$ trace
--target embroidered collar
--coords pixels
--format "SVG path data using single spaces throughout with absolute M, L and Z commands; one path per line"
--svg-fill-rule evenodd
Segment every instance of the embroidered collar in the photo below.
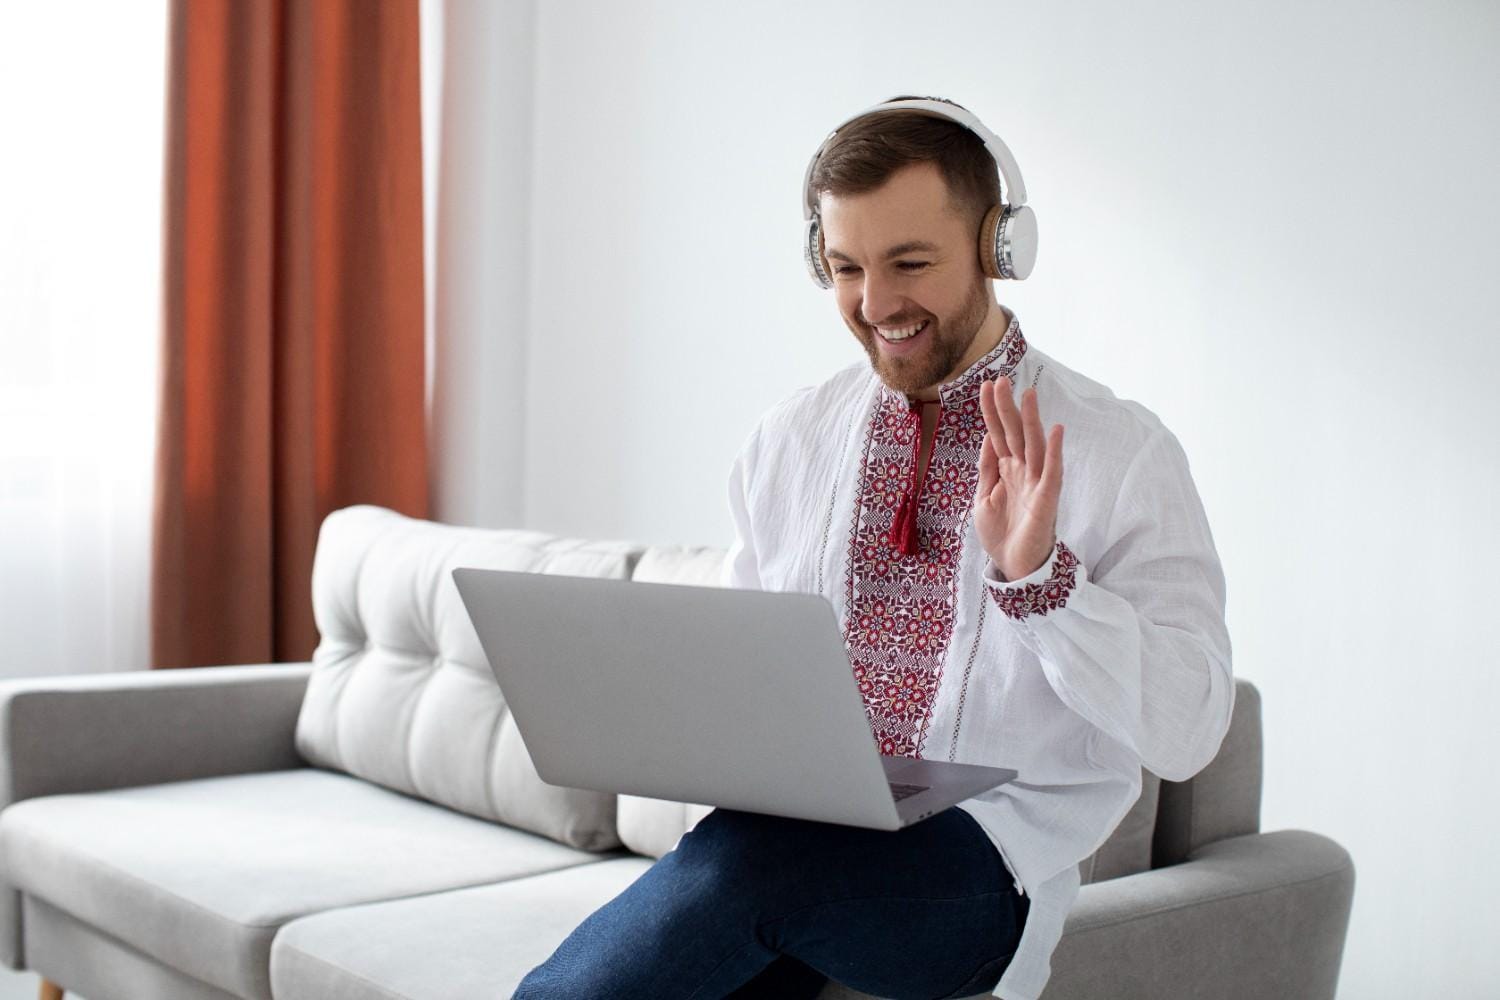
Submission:
M 945 410 L 962 400 L 973 395 L 979 382 L 992 380 L 1011 373 L 1019 366 L 1025 355 L 1027 344 L 1020 328 L 1018 318 L 1012 313 L 1009 325 L 998 344 L 957 377 L 939 387 L 940 399 Z M 880 386 L 883 400 L 899 402 L 906 408 L 911 405 L 905 394 L 881 382 Z

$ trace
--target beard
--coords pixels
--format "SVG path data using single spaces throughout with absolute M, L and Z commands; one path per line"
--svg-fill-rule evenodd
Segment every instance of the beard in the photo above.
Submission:
M 890 389 L 911 395 L 959 374 L 955 370 L 968 351 L 988 315 L 989 301 L 984 276 L 978 276 L 957 313 L 947 317 L 908 315 L 887 321 L 887 326 L 903 326 L 929 319 L 929 327 L 919 335 L 930 338 L 925 350 L 911 356 L 893 357 L 881 351 L 878 334 L 873 327 L 862 322 L 862 317 L 845 317 L 845 321 L 865 351 L 876 374 Z

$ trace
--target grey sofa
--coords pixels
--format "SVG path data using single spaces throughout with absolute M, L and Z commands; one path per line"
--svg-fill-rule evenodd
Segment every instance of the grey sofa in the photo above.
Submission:
M 322 525 L 312 581 L 321 642 L 312 662 L 29 679 L 0 684 L 0 958 L 90 1000 L 428 998 L 502 997 L 585 916 L 628 885 L 708 810 L 701 806 L 554 788 L 537 779 L 447 574 L 460 565 L 675 582 L 715 583 L 723 550 L 656 547 L 437 525 L 365 505 L 334 512 Z M 1191 781 L 1171 784 L 1146 774 L 1142 796 L 1106 844 L 1081 865 L 1085 885 L 1066 926 L 1045 998 L 1332 998 L 1354 889 L 1349 855 L 1329 838 L 1297 829 L 1260 833 L 1261 735 L 1258 692 L 1241 679 L 1231 730 L 1217 758 Z M 824 998 L 861 996 L 831 983 Z

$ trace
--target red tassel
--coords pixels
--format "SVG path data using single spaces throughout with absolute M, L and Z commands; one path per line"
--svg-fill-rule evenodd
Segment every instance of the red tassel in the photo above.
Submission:
M 914 537 L 911 498 L 909 494 L 903 494 L 893 521 L 891 532 L 891 541 L 900 555 L 910 555 L 913 550 Z
M 940 422 L 942 411 L 940 400 L 911 401 L 909 414 L 914 426 L 911 472 L 907 491 L 903 495 L 892 523 L 891 541 L 898 553 L 905 556 L 914 554 L 918 548 L 916 528 L 916 502 L 923 484 L 916 481 L 922 432 L 920 417 L 920 407 L 926 405 L 937 405 Z

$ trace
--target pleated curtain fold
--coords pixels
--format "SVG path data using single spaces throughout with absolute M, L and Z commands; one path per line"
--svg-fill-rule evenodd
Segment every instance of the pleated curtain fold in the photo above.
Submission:
M 375 503 L 418 517 L 429 516 L 425 394 L 418 0 L 172 0 L 165 184 L 163 342 L 152 583 L 152 666 L 160 667 L 309 660 L 319 638 L 312 614 L 310 580 L 318 527 L 328 511 L 354 503 Z

